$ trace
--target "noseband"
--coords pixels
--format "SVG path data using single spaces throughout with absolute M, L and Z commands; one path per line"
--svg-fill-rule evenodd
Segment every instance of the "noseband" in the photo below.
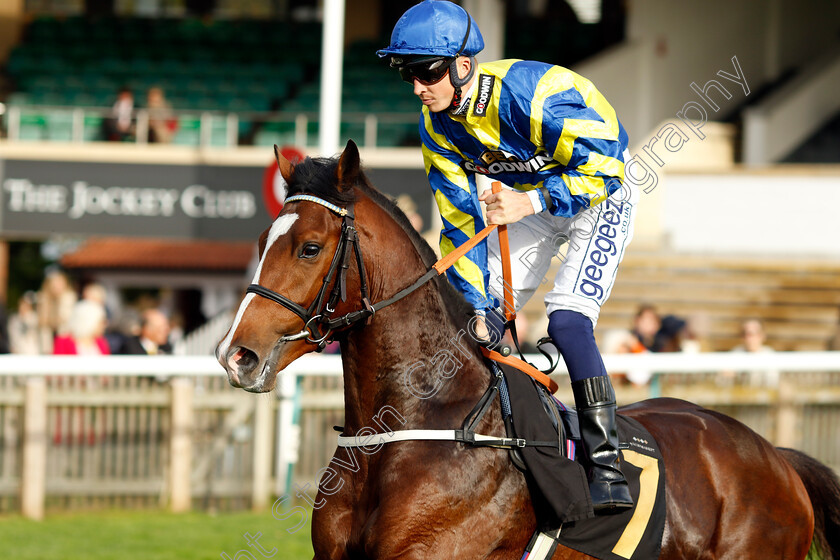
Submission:
M 280 337 L 279 342 L 285 342 L 303 339 L 318 346 L 318 352 L 323 349 L 334 329 L 367 319 L 375 313 L 376 309 L 370 302 L 362 254 L 357 231 L 355 227 L 352 202 L 345 208 L 341 208 L 322 199 L 309 195 L 295 195 L 286 199 L 285 203 L 300 201 L 309 201 L 323 206 L 342 218 L 342 222 L 340 238 L 328 270 L 322 281 L 322 285 L 313 302 L 306 308 L 282 295 L 257 284 L 250 284 L 245 293 L 253 293 L 282 305 L 300 318 L 304 323 L 304 329 L 297 333 Z M 346 274 L 350 264 L 349 255 L 351 247 L 355 255 L 360 277 L 360 297 L 363 308 L 336 318 L 331 318 L 339 299 L 346 302 Z M 337 279 L 327 300 L 326 296 L 328 287 L 337 273 Z

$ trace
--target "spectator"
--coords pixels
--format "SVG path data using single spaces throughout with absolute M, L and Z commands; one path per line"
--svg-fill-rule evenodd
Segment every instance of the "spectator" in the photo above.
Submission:
M 660 327 L 655 336 L 653 344 L 649 349 L 654 352 L 678 352 L 682 350 L 682 340 L 687 337 L 686 329 L 687 325 L 686 321 L 674 315 L 667 315 L 660 320 Z
M 702 312 L 698 312 L 688 318 L 686 327 L 682 330 L 682 336 L 680 342 L 680 351 L 686 353 L 697 353 L 704 352 L 709 350 L 708 339 L 710 324 L 708 315 Z
M 177 127 L 177 121 L 174 117 L 171 106 L 165 98 L 163 90 L 158 87 L 152 87 L 147 92 L 147 99 L 146 104 L 149 115 L 148 141 L 151 143 L 170 143 Z
M 96 283 L 89 283 L 84 286 L 82 292 L 81 299 L 88 301 L 92 301 L 101 305 L 105 308 L 106 316 L 106 321 L 109 325 L 112 319 L 112 314 L 107 303 L 107 291 L 103 285 Z
M 92 301 L 100 304 L 104 307 L 106 304 L 107 294 L 105 288 L 100 284 L 94 283 L 90 283 L 85 285 L 82 291 L 82 300 Z
M 602 348 L 606 354 L 627 354 L 646 353 L 650 351 L 639 342 L 638 338 L 631 332 L 625 329 L 612 329 L 604 332 Z M 610 371 L 609 375 L 620 382 L 637 386 L 645 386 L 650 382 L 651 376 L 650 371 L 644 369 L 621 372 Z
M 53 353 L 57 355 L 109 355 L 110 351 L 108 344 L 104 337 L 106 321 L 104 306 L 95 302 L 82 300 L 74 305 L 68 324 L 69 328 L 69 334 L 56 336 Z
M 135 135 L 134 112 L 134 96 L 130 89 L 123 87 L 118 92 L 116 101 L 112 107 L 111 114 L 104 122 L 106 140 L 113 141 L 122 141 L 133 140 Z
M 76 294 L 67 277 L 62 271 L 52 270 L 48 272 L 37 298 L 38 304 L 37 309 L 39 320 L 39 344 L 42 354 L 52 354 L 54 339 L 58 336 L 65 336 L 68 332 L 68 322 L 77 298 Z
M 657 334 L 661 327 L 661 320 L 654 306 L 648 304 L 644 304 L 639 307 L 634 318 L 632 332 L 638 343 L 647 350 L 653 350 Z M 636 348 L 634 352 L 641 351 L 641 348 Z
M 762 353 L 771 353 L 776 350 L 766 344 L 766 335 L 762 323 L 757 319 L 748 319 L 742 325 L 742 342 L 733 348 L 731 352 Z M 751 370 L 742 372 L 747 378 L 746 383 L 755 386 L 777 386 L 780 375 L 779 370 Z M 730 384 L 735 380 L 736 374 L 730 371 L 722 372 L 720 376 L 724 383 Z
M 36 309 L 36 293 L 29 291 L 19 298 L 17 312 L 9 318 L 9 329 L 10 349 L 13 354 L 36 355 L 40 353 L 38 330 L 38 317 Z
M 765 344 L 766 340 L 766 335 L 762 323 L 756 319 L 749 319 L 742 324 L 742 343 L 734 347 L 732 351 L 757 353 L 774 352 L 773 348 Z
M 172 348 L 168 341 L 170 329 L 169 321 L 165 314 L 156 309 L 149 309 L 142 314 L 139 335 L 130 337 L 126 339 L 120 351 L 121 354 L 149 355 L 166 354 L 172 354 Z
M 105 336 L 108 342 L 112 354 L 123 354 L 122 349 L 126 341 L 130 338 L 139 336 L 141 319 L 140 314 L 133 308 L 124 308 L 115 322 L 114 328 L 107 329 Z

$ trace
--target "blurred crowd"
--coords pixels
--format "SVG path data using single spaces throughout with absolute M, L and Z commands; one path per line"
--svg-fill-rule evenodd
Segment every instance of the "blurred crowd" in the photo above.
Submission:
M 709 326 L 707 317 L 698 315 L 686 319 L 672 314 L 661 314 L 653 304 L 642 304 L 637 308 L 631 324 L 625 329 L 609 329 L 601 332 L 603 354 L 631 354 L 676 352 L 694 354 L 715 350 L 707 340 Z M 739 341 L 728 349 L 733 352 L 750 353 L 771 353 L 777 350 L 767 343 L 767 335 L 763 323 L 757 318 L 748 318 L 740 324 Z M 745 384 L 755 386 L 773 386 L 779 381 L 780 372 L 771 368 L 753 371 L 721 371 L 714 375 L 719 385 Z M 531 329 L 524 314 L 520 312 L 515 319 L 520 348 L 524 354 L 538 353 L 536 342 L 544 333 L 544 325 L 538 325 Z M 649 371 L 640 370 L 624 372 L 610 372 L 610 376 L 619 383 L 638 386 L 647 385 L 652 379 Z M 825 349 L 831 351 L 840 351 L 840 315 L 839 314 L 836 333 L 827 343 Z M 513 340 L 507 331 L 504 342 L 513 348 Z
M 16 311 L 0 321 L 0 352 L 31 355 L 78 355 L 82 356 L 124 354 L 144 355 L 172 354 L 172 337 L 179 335 L 176 328 L 174 333 L 169 317 L 161 310 L 150 306 L 124 308 L 116 319 L 106 305 L 106 290 L 100 284 L 90 283 L 77 292 L 63 271 L 49 271 L 39 291 L 27 291 L 19 300 Z
M 103 122 L 103 135 L 106 140 L 113 141 L 136 141 L 138 134 L 143 136 L 142 140 L 152 143 L 170 143 L 178 127 L 178 121 L 171 106 L 165 97 L 164 91 L 159 87 L 152 87 L 147 91 L 144 107 L 148 113 L 147 129 L 138 131 L 134 93 L 130 89 L 125 87 L 119 90 L 109 116 Z

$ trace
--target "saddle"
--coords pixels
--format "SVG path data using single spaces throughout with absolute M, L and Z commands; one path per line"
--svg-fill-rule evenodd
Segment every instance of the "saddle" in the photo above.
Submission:
M 550 394 L 542 385 L 508 365 L 500 364 L 505 382 L 500 392 L 501 405 L 508 437 L 534 442 L 556 441 L 557 445 L 553 447 L 543 445 L 525 446 L 510 450 L 512 462 L 523 472 L 528 486 L 537 520 L 537 529 L 524 557 L 533 560 L 550 557 L 558 543 L 602 560 L 629 560 L 658 558 L 664 529 L 666 505 L 664 461 L 655 440 L 639 422 L 618 414 L 618 428 L 622 459 L 621 468 L 628 481 L 634 504 L 634 508 L 610 515 L 594 516 L 584 466 L 578 462 L 575 451 L 580 440 L 576 411 L 568 408 Z

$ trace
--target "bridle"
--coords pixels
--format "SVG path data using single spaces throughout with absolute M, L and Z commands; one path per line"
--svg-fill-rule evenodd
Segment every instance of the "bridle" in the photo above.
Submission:
M 402 299 L 415 291 L 437 276 L 443 273 L 481 240 L 487 237 L 497 225 L 488 225 L 469 240 L 438 261 L 412 284 L 396 293 L 392 297 L 374 304 L 370 302 L 363 259 L 351 201 L 345 209 L 315 196 L 301 194 L 288 197 L 283 204 L 306 201 L 319 204 L 342 218 L 340 237 L 329 268 L 322 281 L 322 285 L 316 297 L 307 308 L 268 288 L 255 284 L 248 285 L 246 291 L 278 303 L 295 314 L 303 321 L 304 327 L 300 332 L 279 337 L 278 343 L 304 339 L 309 343 L 316 345 L 316 351 L 322 351 L 335 330 L 372 318 L 376 312 Z M 355 255 L 360 277 L 360 299 L 362 308 L 339 317 L 332 317 L 339 299 L 346 302 L 346 274 L 349 267 L 349 255 L 351 247 Z M 516 367 L 550 389 L 551 393 L 557 392 L 557 384 L 545 374 L 553 370 L 555 363 L 548 372 L 540 372 L 532 365 L 508 355 L 503 356 L 482 346 L 482 353 L 490 359 Z M 512 293 L 505 290 L 505 308 L 513 309 Z M 505 278 L 510 278 L 509 264 L 503 265 Z M 326 296 L 328 287 L 333 282 L 333 286 L 328 300 Z M 497 181 L 493 186 L 494 193 L 498 191 L 501 187 Z M 506 238 L 506 230 L 499 236 Z M 508 323 L 513 329 L 513 322 Z
M 352 201 L 346 208 L 342 208 L 315 196 L 302 194 L 289 197 L 283 203 L 305 201 L 319 204 L 342 218 L 340 237 L 329 268 L 322 280 L 322 285 L 312 303 L 306 308 L 282 295 L 259 284 L 252 284 L 247 287 L 246 293 L 252 293 L 272 301 L 281 305 L 299 317 L 304 322 L 304 328 L 298 333 L 281 336 L 277 342 L 286 342 L 304 339 L 308 342 L 316 345 L 319 352 L 325 347 L 334 331 L 371 318 L 379 310 L 405 297 L 436 276 L 438 272 L 432 268 L 412 285 L 402 290 L 390 298 L 374 304 L 370 302 L 367 281 L 359 238 L 356 228 Z M 346 275 L 350 265 L 350 255 L 351 249 L 355 256 L 360 278 L 360 299 L 362 308 L 339 317 L 332 317 L 339 300 L 346 302 Z M 334 283 L 327 299 L 328 286 Z

